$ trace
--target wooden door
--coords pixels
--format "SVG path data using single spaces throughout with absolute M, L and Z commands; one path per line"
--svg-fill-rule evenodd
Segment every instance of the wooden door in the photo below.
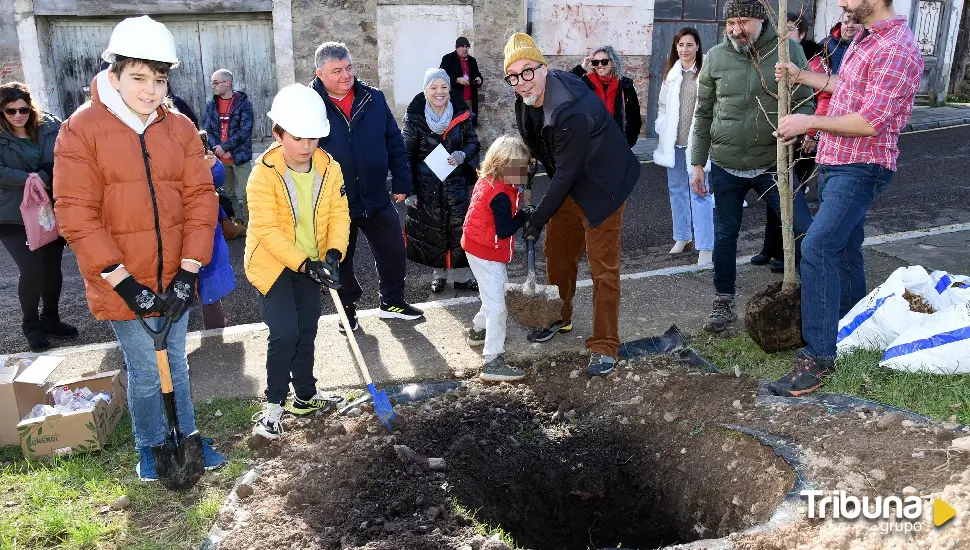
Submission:
M 63 118 L 70 116 L 78 107 L 85 103 L 90 84 L 99 71 L 102 63 L 101 55 L 107 45 L 115 23 L 111 22 L 75 20 L 53 20 L 50 28 L 52 53 L 54 61 L 56 78 L 52 85 L 56 91 L 57 105 L 43 106 Z

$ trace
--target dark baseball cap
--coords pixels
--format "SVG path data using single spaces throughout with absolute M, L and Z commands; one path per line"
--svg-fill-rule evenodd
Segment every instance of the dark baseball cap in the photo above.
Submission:
M 455 48 L 459 47 L 466 46 L 470 47 L 470 43 L 468 39 L 465 37 L 458 37 L 456 41 Z

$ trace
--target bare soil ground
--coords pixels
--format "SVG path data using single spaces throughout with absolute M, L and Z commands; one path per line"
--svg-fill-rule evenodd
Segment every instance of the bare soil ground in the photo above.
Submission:
M 216 524 L 227 533 L 220 547 L 227 550 L 258 548 L 329 549 L 502 549 L 505 543 L 483 538 L 481 525 L 499 528 L 521 547 L 538 549 L 645 548 L 730 536 L 733 546 L 747 550 L 809 548 L 916 547 L 921 541 L 951 548 L 967 547 L 970 541 L 959 516 L 947 527 L 897 537 L 881 536 L 875 523 L 827 521 L 783 526 L 765 534 L 730 535 L 768 520 L 790 490 L 804 482 L 821 489 L 843 489 L 853 495 L 901 495 L 904 490 L 939 494 L 952 505 L 968 508 L 970 453 L 948 452 L 952 439 L 965 435 L 948 426 L 914 423 L 896 413 L 866 406 L 835 413 L 819 405 L 787 400 L 756 401 L 757 381 L 750 378 L 692 372 L 665 359 L 623 361 L 611 377 L 590 380 L 584 375 L 585 357 L 570 357 L 528 365 L 529 376 L 523 384 L 487 386 L 474 382 L 426 402 L 398 406 L 394 433 L 385 432 L 370 410 L 351 418 L 333 416 L 285 420 L 286 437 L 273 442 L 251 440 L 261 458 L 259 478 L 234 492 Z M 797 449 L 797 472 L 769 446 L 728 426 L 768 435 Z M 406 460 L 401 445 L 422 456 Z

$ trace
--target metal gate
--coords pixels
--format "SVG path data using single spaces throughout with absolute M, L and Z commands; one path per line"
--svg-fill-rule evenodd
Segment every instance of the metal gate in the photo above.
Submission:
M 234 88 L 245 92 L 252 103 L 255 117 L 253 140 L 270 139 L 272 123 L 266 116 L 276 91 L 272 25 L 268 15 L 253 14 L 242 20 L 155 17 L 166 24 L 175 37 L 180 66 L 170 73 L 171 89 L 189 104 L 200 118 L 207 100 L 211 99 L 210 76 L 216 70 L 223 67 L 234 74 Z M 54 85 L 61 114 L 68 116 L 84 103 L 86 93 L 101 64 L 100 56 L 107 44 L 112 30 L 120 19 L 59 18 L 52 20 L 50 28 L 51 47 L 57 79 Z

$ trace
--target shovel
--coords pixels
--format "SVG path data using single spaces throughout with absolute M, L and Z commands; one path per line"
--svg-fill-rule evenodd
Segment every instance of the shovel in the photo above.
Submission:
M 153 339 L 155 348 L 164 406 L 170 429 L 163 444 L 152 446 L 151 452 L 154 458 L 159 481 L 166 489 L 179 491 L 193 487 L 204 473 L 204 460 L 201 437 L 198 432 L 185 436 L 179 428 L 172 378 L 167 353 L 167 337 L 174 320 L 167 316 L 160 331 L 153 330 L 139 314 L 138 319 L 144 328 Z
M 536 275 L 535 244 L 533 239 L 526 239 L 527 253 L 527 274 L 525 282 L 520 284 L 512 283 L 506 283 L 506 304 L 509 314 L 518 322 L 524 326 L 537 329 L 544 329 L 562 318 L 562 310 L 563 302 L 559 294 L 559 286 L 551 285 L 540 285 L 536 283 Z M 523 197 L 524 205 L 531 205 L 531 180 L 528 181 Z
M 332 299 L 348 338 L 358 367 L 364 380 L 374 406 L 375 413 L 382 424 L 387 430 L 392 430 L 392 421 L 396 419 L 396 414 L 386 392 L 376 390 L 354 335 L 337 291 L 333 288 L 328 287 Z M 346 409 L 369 399 L 355 401 L 340 411 L 342 415 Z

